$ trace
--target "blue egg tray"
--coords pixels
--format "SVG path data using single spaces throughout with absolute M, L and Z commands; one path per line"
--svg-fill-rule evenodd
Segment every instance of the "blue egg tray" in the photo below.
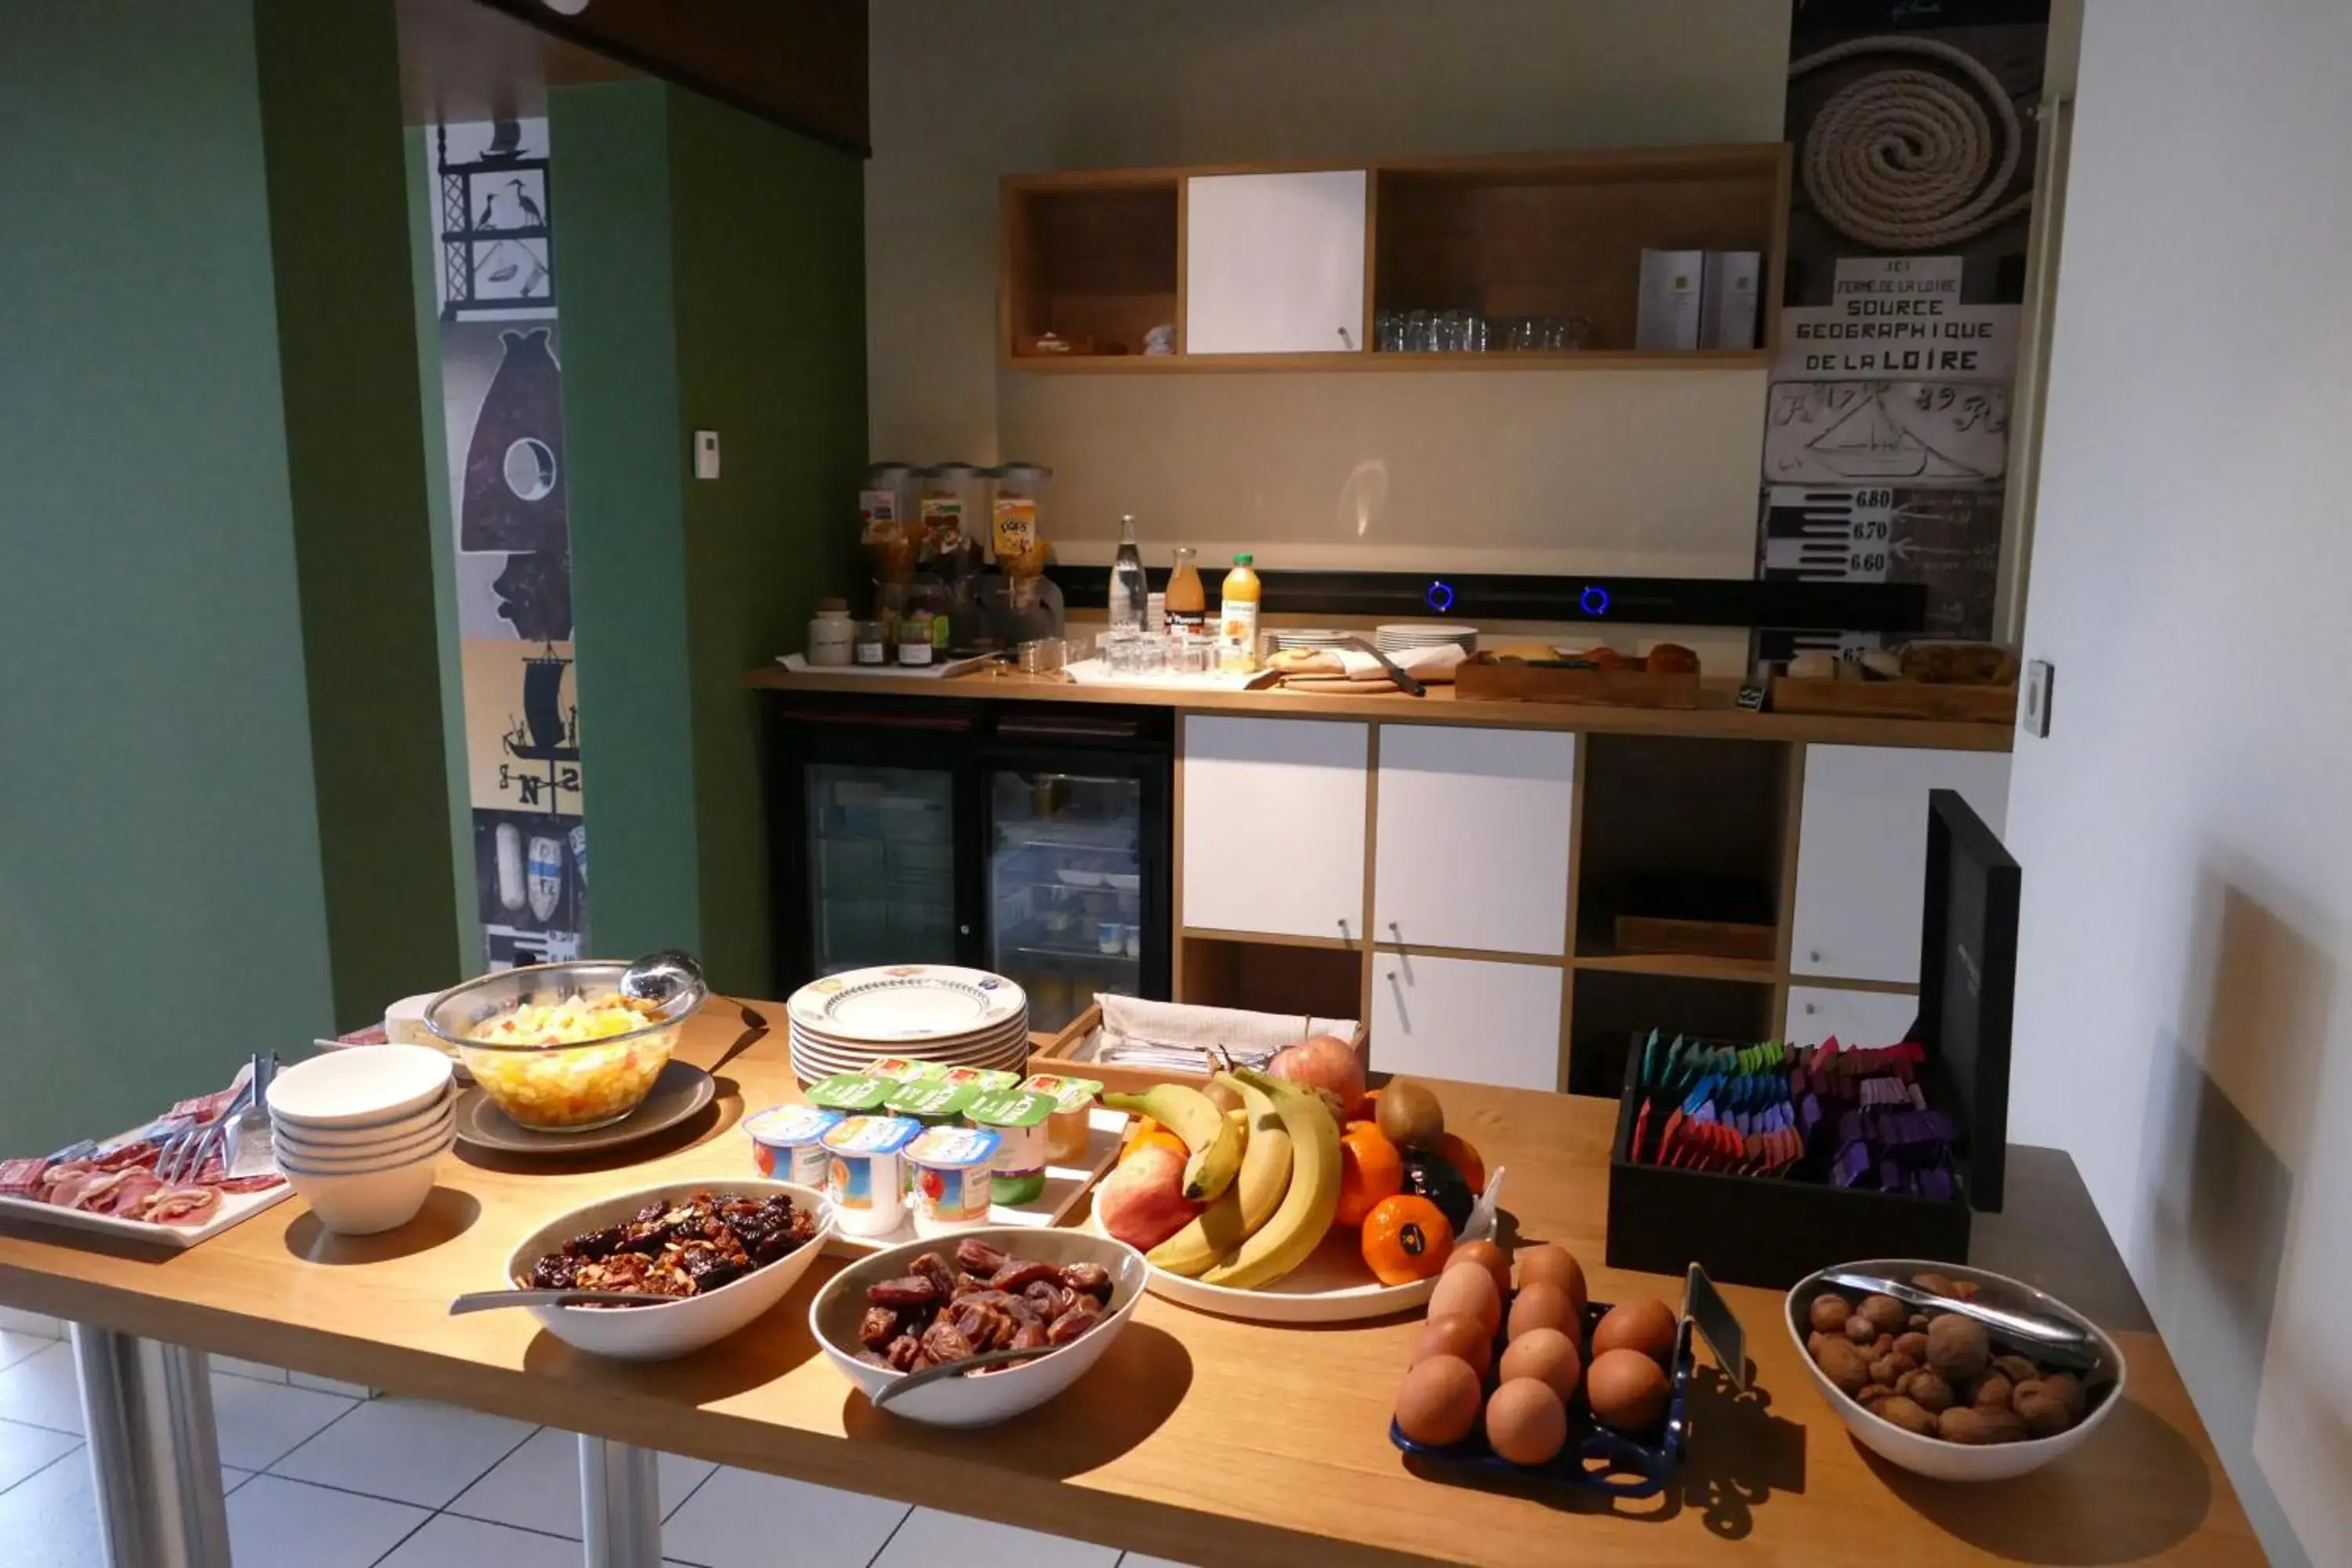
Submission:
M 1401 1451 L 1460 1471 L 1465 1483 L 1487 1476 L 1570 1486 L 1630 1500 L 1652 1497 L 1663 1491 L 1685 1454 L 1688 1437 L 1687 1399 L 1695 1362 L 1691 1320 L 1683 1318 L 1678 1324 L 1668 1406 L 1662 1423 L 1653 1433 L 1636 1436 L 1601 1426 L 1594 1421 L 1581 1391 L 1569 1407 L 1569 1437 L 1560 1453 L 1545 1465 L 1522 1467 L 1498 1456 L 1477 1433 L 1457 1444 L 1441 1447 L 1419 1443 L 1406 1436 L 1391 1417 L 1391 1442 Z M 1580 1352 L 1610 1304 L 1589 1303 L 1580 1345 Z M 1494 1350 L 1498 1360 L 1505 1344 L 1499 1333 Z

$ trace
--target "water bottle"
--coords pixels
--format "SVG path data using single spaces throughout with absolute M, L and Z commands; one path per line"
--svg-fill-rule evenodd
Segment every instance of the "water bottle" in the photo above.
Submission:
M 1113 632 L 1144 632 L 1149 586 L 1136 535 L 1136 518 L 1124 514 L 1120 521 L 1120 536 L 1108 586 L 1108 626 Z

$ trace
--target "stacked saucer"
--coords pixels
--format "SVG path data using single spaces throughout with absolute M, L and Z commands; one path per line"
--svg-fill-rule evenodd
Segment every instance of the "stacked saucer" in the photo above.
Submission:
M 1276 628 L 1266 632 L 1269 653 L 1297 649 L 1318 650 L 1352 646 L 1356 634 L 1335 630 L 1305 628 Z
M 1025 992 L 1011 980 L 987 972 L 940 965 L 905 964 L 848 972 L 812 983 L 793 994 L 787 1003 L 791 1053 L 795 1071 L 804 1083 L 844 1072 L 860 1072 L 878 1058 L 898 1058 L 940 1064 L 1019 1072 L 1024 1068 L 1029 1050 L 1029 1012 Z
M 1431 647 L 1457 646 L 1466 654 L 1475 653 L 1479 634 L 1476 627 L 1448 624 L 1420 624 L 1400 623 L 1379 626 L 1375 630 L 1374 645 L 1380 651 L 1394 656 Z

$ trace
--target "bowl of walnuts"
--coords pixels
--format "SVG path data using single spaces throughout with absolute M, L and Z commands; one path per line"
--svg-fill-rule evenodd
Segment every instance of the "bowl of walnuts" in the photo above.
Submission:
M 1917 1259 L 1869 1259 L 1822 1270 L 1798 1282 L 1786 1298 L 1788 1327 L 1821 1393 L 1859 1442 L 1893 1464 L 1934 1479 L 1962 1481 L 2002 1480 L 2038 1469 L 2081 1444 L 2121 1400 L 2126 1377 L 2124 1357 L 2111 1337 L 2066 1304 L 2019 1280 L 1981 1269 Z M 1836 1272 L 1900 1280 L 1937 1297 L 2057 1319 L 2083 1331 L 2091 1364 L 2084 1365 L 1961 1314 L 1832 1285 L 1824 1277 Z

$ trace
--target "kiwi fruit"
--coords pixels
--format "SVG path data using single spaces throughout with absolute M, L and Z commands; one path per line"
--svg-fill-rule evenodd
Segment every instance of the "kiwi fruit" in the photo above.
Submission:
M 1395 1079 L 1381 1089 L 1378 1101 L 1377 1121 L 1381 1133 L 1402 1148 L 1433 1149 L 1445 1134 L 1442 1107 L 1432 1090 L 1408 1079 Z

